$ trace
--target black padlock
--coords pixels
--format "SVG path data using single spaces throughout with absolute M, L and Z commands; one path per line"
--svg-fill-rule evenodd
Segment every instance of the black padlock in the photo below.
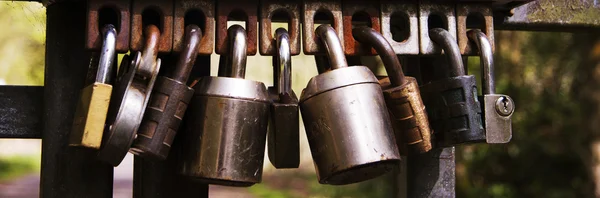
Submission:
M 291 73 L 292 73 L 289 37 L 287 31 L 282 28 L 278 28 L 275 33 L 277 49 L 277 55 L 273 56 L 274 76 L 274 86 L 268 88 L 270 98 L 272 101 L 270 112 L 270 119 L 268 135 L 268 156 L 272 164 L 277 168 L 298 168 L 300 161 L 299 130 L 299 112 L 298 99 L 291 87 Z
M 480 59 L 482 70 L 482 78 L 483 84 L 482 89 L 483 95 L 478 97 L 481 102 L 482 100 L 483 118 L 483 125 L 485 128 L 486 142 L 491 144 L 498 143 L 508 143 L 512 137 L 511 118 L 515 108 L 514 101 L 509 96 L 495 93 L 494 67 L 494 63 L 491 43 L 485 34 L 479 29 L 469 30 L 467 34 L 469 38 L 475 45 L 479 49 Z
M 187 25 L 185 32 L 185 45 L 182 51 L 171 75 L 167 76 L 162 76 L 157 79 L 142 121 L 130 152 L 143 157 L 148 158 L 162 160 L 166 159 L 169 153 L 172 144 L 188 105 L 195 91 L 186 84 L 198 53 L 198 48 L 202 34 L 200 28 L 195 25 Z
M 439 28 L 434 28 L 429 31 L 429 35 L 432 41 L 438 45 L 443 49 L 451 67 L 447 78 L 428 83 L 420 87 L 423 100 L 427 110 L 430 123 L 437 144 L 442 147 L 453 146 L 461 144 L 481 142 L 486 140 L 485 134 L 481 119 L 481 108 L 477 96 L 476 78 L 471 75 L 465 75 L 465 70 L 459 48 L 456 41 L 447 30 Z

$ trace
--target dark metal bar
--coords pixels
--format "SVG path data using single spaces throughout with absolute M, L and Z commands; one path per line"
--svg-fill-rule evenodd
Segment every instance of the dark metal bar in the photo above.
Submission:
M 81 88 L 83 88 L 91 52 L 84 50 L 86 19 L 86 2 L 67 2 L 53 4 L 47 8 L 46 63 L 45 73 L 44 104 L 42 117 L 43 121 L 40 197 L 49 198 L 75 198 L 79 197 L 98 198 L 111 198 L 112 194 L 113 167 L 97 161 L 95 151 L 82 148 L 69 147 L 68 142 L 75 109 Z
M 452 198 L 456 196 L 455 191 L 456 182 L 455 181 L 455 147 L 450 147 L 448 148 L 438 148 L 434 149 L 429 152 L 420 155 L 412 156 L 405 158 L 408 161 L 407 174 L 408 197 L 417 198 L 432 198 L 437 197 Z
M 181 135 L 177 135 L 175 139 L 168 157 L 163 161 L 157 161 L 147 160 L 136 156 L 134 159 L 134 175 L 133 198 L 169 198 L 173 197 L 182 198 L 208 198 L 208 185 L 191 179 L 178 174 L 177 163 L 181 147 Z M 190 81 L 192 82 L 199 77 L 210 75 L 210 56 L 198 56 L 191 74 Z M 178 57 L 177 55 L 166 56 L 161 57 L 164 65 L 174 65 Z M 181 125 L 185 125 L 186 120 L 184 119 Z M 177 134 L 182 134 L 187 131 L 181 131 Z M 181 130 L 185 127 L 181 127 Z
M 41 122 L 43 98 L 43 86 L 0 86 L 0 138 L 41 138 Z

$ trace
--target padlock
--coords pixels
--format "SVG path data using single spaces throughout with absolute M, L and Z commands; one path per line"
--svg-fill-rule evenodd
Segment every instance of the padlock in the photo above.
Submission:
M 268 157 L 275 168 L 298 168 L 300 163 L 299 128 L 299 116 L 298 99 L 291 87 L 291 75 L 292 71 L 291 62 L 291 55 L 289 37 L 287 31 L 282 28 L 278 28 L 275 33 L 277 49 L 277 55 L 273 57 L 274 75 L 274 86 L 268 88 L 270 99 L 272 100 L 268 136 Z
M 359 27 L 353 29 L 353 37 L 358 41 L 374 48 L 379 55 L 388 74 L 388 78 L 380 79 L 379 83 L 382 87 L 384 96 L 393 125 L 396 139 L 399 150 L 402 155 L 418 154 L 427 152 L 432 149 L 431 132 L 427 116 L 416 79 L 412 77 L 405 76 L 397 56 L 394 51 L 392 46 L 381 34 L 369 27 Z
M 332 27 L 328 25 L 321 25 L 315 30 L 327 53 L 332 70 L 318 75 L 310 79 L 300 98 L 300 107 L 309 143 L 319 182 L 323 184 L 341 185 L 359 182 L 380 176 L 398 166 L 400 159 L 389 116 L 385 103 L 380 85 L 371 71 L 366 66 L 356 66 L 348 67 L 341 43 Z
M 116 43 L 116 38 L 117 32 L 113 25 L 109 24 L 104 26 L 103 31 L 103 42 L 99 60 L 99 64 L 94 83 L 84 88 L 81 92 L 80 100 L 77 105 L 69 141 L 69 146 L 81 146 L 96 149 L 100 148 L 112 91 L 112 82 L 115 73 Z
M 232 25 L 227 32 L 230 44 L 230 52 L 227 63 L 220 66 L 227 66 L 231 68 L 222 73 L 227 76 L 211 77 L 203 77 L 194 85 L 195 92 L 189 107 L 182 146 L 182 156 L 180 160 L 180 173 L 210 184 L 233 186 L 250 186 L 261 181 L 262 175 L 270 102 L 266 86 L 261 82 L 243 79 L 245 75 L 246 57 L 247 48 L 246 35 L 244 28 L 238 25 Z
M 485 34 L 480 29 L 472 29 L 467 34 L 469 38 L 479 50 L 482 69 L 482 78 L 483 84 L 482 89 L 483 95 L 479 97 L 479 101 L 482 101 L 481 107 L 483 111 L 482 115 L 483 124 L 485 131 L 486 142 L 494 144 L 497 143 L 506 143 L 510 142 L 512 135 L 511 118 L 515 108 L 514 102 L 511 97 L 501 94 L 496 94 L 495 91 L 494 66 L 493 53 L 493 48 L 492 44 Z
M 168 156 L 173 141 L 188 105 L 195 91 L 186 84 L 198 53 L 200 42 L 202 35 L 200 28 L 193 24 L 187 26 L 185 32 L 185 43 L 184 48 L 181 52 L 177 63 L 170 77 L 162 76 L 157 79 L 148 105 L 146 109 L 144 117 L 137 133 L 137 136 L 130 151 L 135 154 L 147 158 L 163 160 Z
M 160 33 L 159 29 L 154 25 L 148 25 L 145 29 L 145 45 L 142 53 L 136 52 L 130 61 L 129 56 L 125 56 L 122 61 L 120 67 L 115 90 L 112 96 L 107 120 L 108 126 L 107 134 L 103 135 L 102 146 L 98 153 L 98 158 L 102 161 L 106 162 L 114 166 L 118 166 L 126 155 L 130 148 L 142 119 L 143 115 L 160 68 L 161 60 L 157 58 Z
M 481 121 L 481 108 L 477 96 L 476 78 L 471 75 L 465 75 L 465 70 L 459 48 L 457 42 L 447 30 L 439 28 L 434 28 L 429 31 L 429 35 L 432 41 L 441 47 L 444 51 L 450 66 L 449 77 L 428 83 L 420 87 L 423 101 L 427 109 L 429 121 L 435 137 L 435 142 L 442 147 L 453 146 L 461 144 L 485 141 L 485 135 Z

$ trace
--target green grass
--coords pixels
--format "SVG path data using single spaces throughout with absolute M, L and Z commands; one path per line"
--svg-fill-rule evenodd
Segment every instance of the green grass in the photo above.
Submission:
M 40 170 L 40 163 L 38 158 L 31 156 L 15 156 L 13 157 L 6 157 L 0 158 L 0 181 L 7 181 L 31 173 L 33 173 Z
M 257 197 L 266 198 L 285 198 L 294 197 L 291 193 L 286 190 L 279 189 L 275 189 L 271 188 L 264 184 L 257 184 L 249 188 L 250 194 L 251 193 Z

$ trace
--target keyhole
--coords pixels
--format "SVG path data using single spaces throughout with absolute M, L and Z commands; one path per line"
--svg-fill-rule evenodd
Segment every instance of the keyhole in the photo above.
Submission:
M 503 116 L 508 116 L 513 113 L 514 109 L 513 103 L 512 100 L 511 100 L 506 97 L 501 97 L 497 99 L 496 104 L 496 109 L 499 114 Z

